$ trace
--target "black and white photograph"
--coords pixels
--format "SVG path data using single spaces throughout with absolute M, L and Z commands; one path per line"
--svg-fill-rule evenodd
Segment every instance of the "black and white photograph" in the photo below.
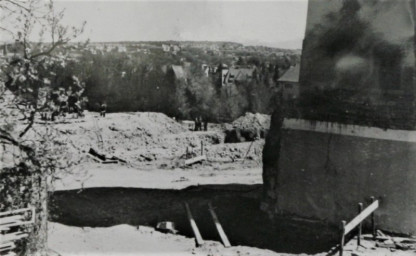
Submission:
M 365 256 L 416 256 L 416 0 L 0 0 L 0 256 Z

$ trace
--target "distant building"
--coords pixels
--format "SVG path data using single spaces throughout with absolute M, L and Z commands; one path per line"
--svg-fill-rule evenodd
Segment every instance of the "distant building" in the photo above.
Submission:
M 183 67 L 178 65 L 172 65 L 171 67 L 173 71 L 176 78 L 177 79 L 185 79 L 185 80 L 187 79 L 187 75 Z
M 298 98 L 299 94 L 299 82 L 300 70 L 300 66 L 298 63 L 298 65 L 290 67 L 278 80 L 278 82 L 279 86 L 282 91 L 283 95 L 283 99 L 287 100 L 293 99 L 291 100 Z
M 171 45 L 171 51 L 175 54 L 181 50 L 181 48 L 177 45 Z
M 229 69 L 227 65 L 226 64 L 222 64 L 220 65 L 221 71 L 221 80 L 222 86 L 226 86 L 227 85 L 226 81 L 226 77 L 229 71 Z
M 118 52 L 127 52 L 127 50 L 126 46 L 120 45 L 118 45 Z
M 185 69 L 189 69 L 191 67 L 192 63 L 187 61 L 184 61 L 183 60 L 182 65 Z
M 170 52 L 175 55 L 181 50 L 180 46 L 171 44 L 169 45 L 166 44 L 162 44 L 162 50 L 165 52 Z
M 209 77 L 210 71 L 210 66 L 206 64 L 202 64 L 202 70 L 205 76 L 208 77 Z
M 218 45 L 217 44 L 213 44 L 209 46 L 209 49 L 212 51 L 219 51 L 220 49 Z
M 6 43 L 2 45 L 2 48 L 0 52 L 0 58 L 4 61 L 10 60 L 10 59 L 18 56 L 22 56 L 24 53 L 25 49 L 23 48 L 23 44 L 17 41 L 16 41 L 12 43 Z
M 161 68 L 162 72 L 166 74 L 170 74 L 173 75 L 176 80 L 182 80 L 186 82 L 188 81 L 188 74 L 187 69 L 182 66 L 178 65 L 163 65 Z
M 235 84 L 237 82 L 242 82 L 251 80 L 254 76 L 254 74 L 255 68 L 251 67 L 238 67 L 238 66 L 227 68 L 223 66 L 222 71 L 221 77 L 222 79 L 222 86 L 226 86 Z
M 169 52 L 170 50 L 170 46 L 165 44 L 162 44 L 162 48 L 164 52 Z

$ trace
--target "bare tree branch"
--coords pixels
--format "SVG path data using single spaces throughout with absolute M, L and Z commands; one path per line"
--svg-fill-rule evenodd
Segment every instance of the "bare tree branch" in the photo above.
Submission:
M 19 135 L 20 138 L 24 136 L 32 127 L 34 123 L 36 111 L 32 111 L 30 114 L 29 119 L 28 117 L 29 123 L 25 128 Z
M 11 135 L 10 134 L 10 133 L 5 130 L 1 128 L 0 129 L 0 139 L 4 140 L 8 142 L 13 145 L 18 147 L 23 151 L 30 157 L 34 155 L 34 151 L 33 148 L 30 147 L 22 144 Z
M 9 3 L 28 12 L 31 11 L 28 8 L 23 5 L 24 4 L 19 1 L 9 0 L 0 0 L 0 4 L 2 2 Z
M 51 47 L 47 50 L 33 55 L 29 58 L 32 59 L 32 60 L 41 56 L 45 56 L 49 55 L 59 46 L 63 45 L 67 43 L 67 41 L 60 41 L 53 43 Z

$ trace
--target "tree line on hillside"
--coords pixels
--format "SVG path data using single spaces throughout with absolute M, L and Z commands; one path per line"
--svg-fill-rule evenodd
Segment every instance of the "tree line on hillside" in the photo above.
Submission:
M 236 82 L 231 86 L 221 86 L 221 64 L 215 74 L 211 74 L 207 77 L 203 72 L 201 66 L 203 61 L 196 56 L 185 68 L 179 56 L 174 56 L 162 54 L 140 55 L 112 52 L 101 54 L 91 54 L 84 52 L 80 58 L 67 66 L 65 72 L 77 74 L 85 84 L 84 96 L 88 98 L 88 109 L 94 111 L 99 110 L 100 105 L 104 103 L 108 106 L 108 112 L 129 112 L 142 111 L 161 112 L 178 119 L 192 119 L 196 117 L 202 117 L 211 121 L 230 121 L 247 112 L 271 113 L 274 107 L 271 101 L 277 89 L 276 81 L 289 67 L 297 62 L 298 58 L 283 58 L 271 63 L 257 56 L 246 58 L 239 57 L 235 65 L 255 67 L 252 79 Z M 187 77 L 178 77 L 169 64 L 182 65 Z

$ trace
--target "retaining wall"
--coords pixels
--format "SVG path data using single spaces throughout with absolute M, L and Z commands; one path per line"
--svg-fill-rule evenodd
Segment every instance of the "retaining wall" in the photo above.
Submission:
M 357 203 L 362 202 L 368 205 L 370 201 L 370 195 L 380 199 L 380 208 L 376 212 L 376 222 L 379 229 L 402 233 L 416 233 L 416 131 L 392 130 L 383 130 L 378 128 L 301 120 L 285 119 L 279 132 L 277 125 L 272 128 L 265 149 L 269 156 L 264 165 L 265 200 L 268 204 L 270 213 L 275 214 L 287 213 L 319 220 L 338 225 L 341 220 L 350 220 L 357 214 Z M 277 157 L 271 158 L 271 154 Z

